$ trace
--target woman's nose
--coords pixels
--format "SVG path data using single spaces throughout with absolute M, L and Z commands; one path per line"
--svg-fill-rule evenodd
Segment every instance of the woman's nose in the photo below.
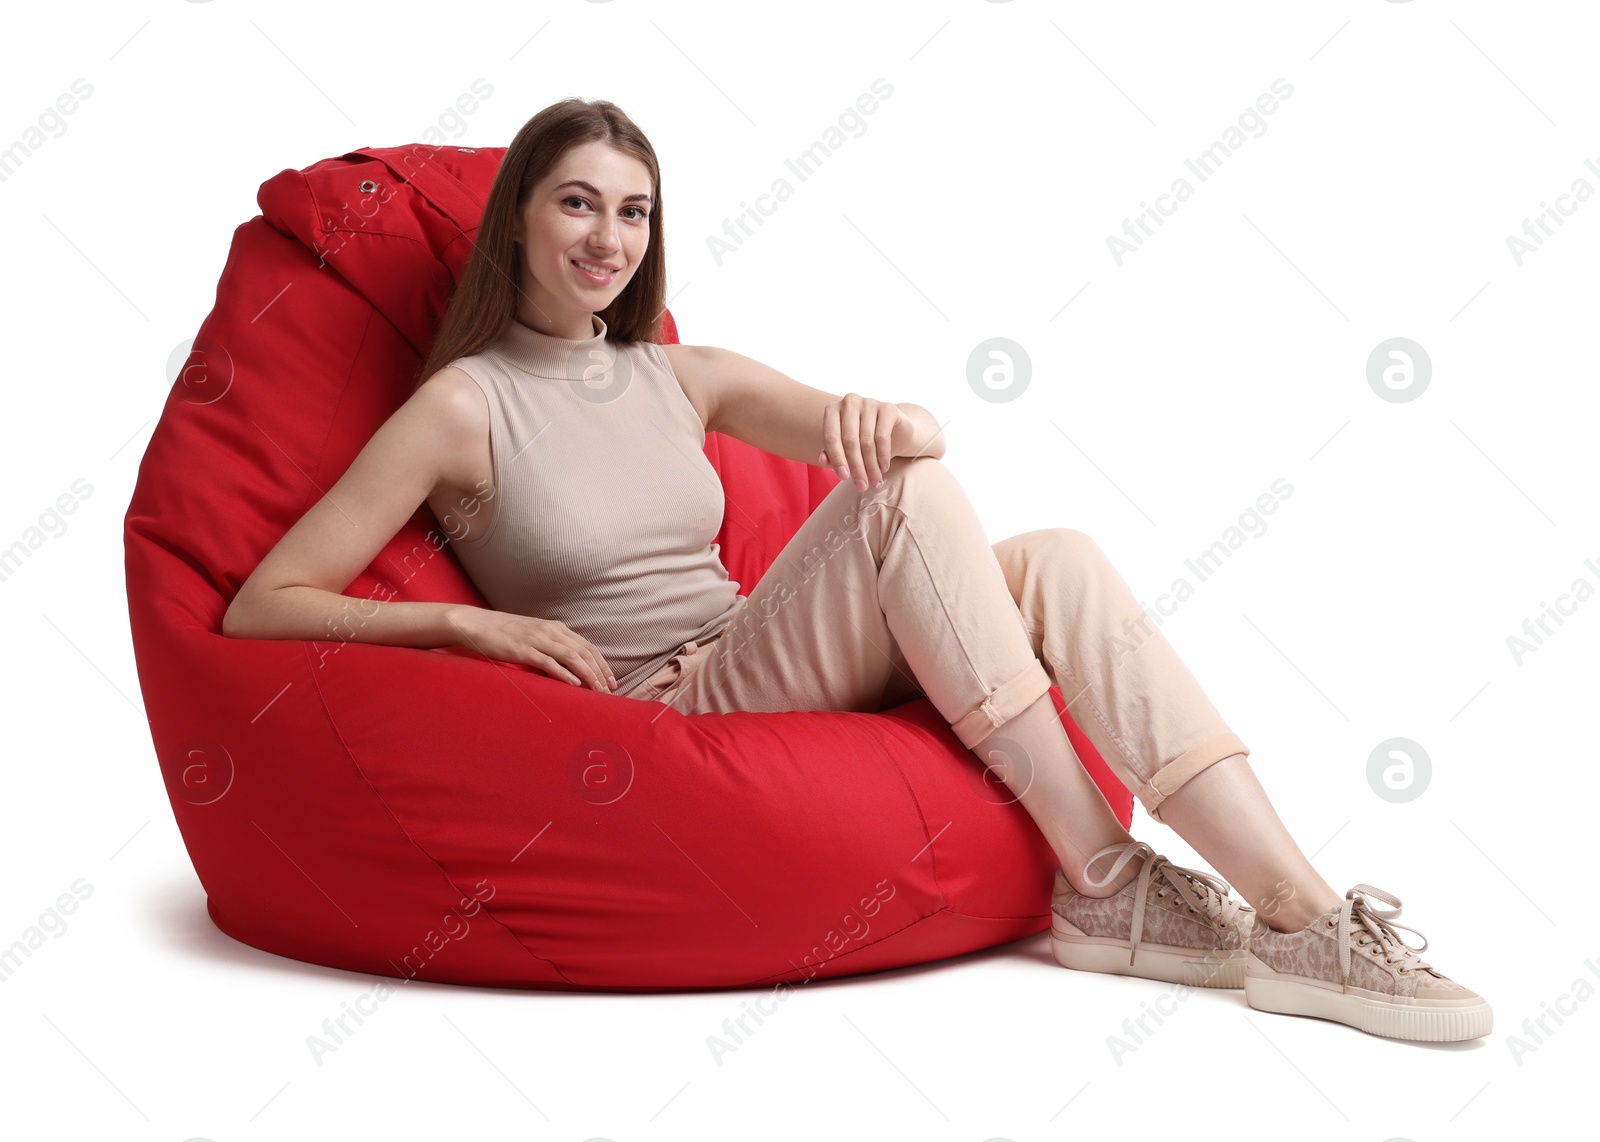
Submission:
M 597 222 L 591 233 L 591 244 L 600 249 L 609 251 L 616 249 L 618 244 L 616 226 L 614 220 L 606 220 Z

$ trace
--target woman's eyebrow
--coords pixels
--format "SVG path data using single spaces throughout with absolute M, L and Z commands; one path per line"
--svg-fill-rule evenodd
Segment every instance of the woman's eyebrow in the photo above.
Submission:
M 579 187 L 594 197 L 601 198 L 605 196 L 595 187 L 586 181 L 579 179 L 570 179 L 556 186 L 553 190 L 558 190 L 568 187 Z M 650 202 L 651 196 L 646 193 L 636 193 L 623 197 L 622 203 L 638 201 Z

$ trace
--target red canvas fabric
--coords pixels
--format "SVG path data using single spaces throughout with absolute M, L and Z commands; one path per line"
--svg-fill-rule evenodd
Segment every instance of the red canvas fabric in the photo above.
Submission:
M 646 990 L 796 982 L 936 960 L 1040 932 L 1046 925 L 1054 857 L 1023 808 L 1010 802 L 922 697 L 880 713 L 804 712 L 685 716 L 657 705 L 569 686 L 526 666 L 489 662 L 458 648 L 426 650 L 353 643 L 332 629 L 324 640 L 236 640 L 219 633 L 224 610 L 257 562 L 340 475 L 375 430 L 406 399 L 466 256 L 503 149 L 415 147 L 355 151 L 270 178 L 259 191 L 261 213 L 236 229 L 215 300 L 143 457 L 124 532 L 131 629 L 151 734 L 174 814 L 218 928 L 240 941 L 282 956 L 375 975 L 520 988 Z M 705 447 L 733 505 L 716 540 L 729 573 L 748 590 L 837 477 L 712 432 Z M 453 600 L 483 605 L 425 504 L 347 591 L 354 626 L 363 600 Z M 1125 825 L 1133 799 L 1065 714 L 1073 745 Z

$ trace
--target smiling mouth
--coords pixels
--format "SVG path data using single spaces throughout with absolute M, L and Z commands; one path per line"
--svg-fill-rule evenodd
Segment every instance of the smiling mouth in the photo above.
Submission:
M 595 264 L 573 259 L 569 262 L 577 269 L 579 273 L 591 282 L 597 284 L 606 284 L 613 280 L 619 270 L 602 268 Z

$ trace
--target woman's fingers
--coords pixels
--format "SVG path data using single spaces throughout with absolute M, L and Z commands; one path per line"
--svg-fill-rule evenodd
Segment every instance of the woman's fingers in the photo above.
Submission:
M 862 489 L 880 484 L 882 472 L 878 453 L 877 424 L 882 403 L 874 401 L 866 401 L 863 406 L 859 424 L 859 436 L 862 446 L 860 450 L 862 462 Z
M 880 476 L 879 483 L 893 460 L 893 433 L 895 425 L 904 415 L 896 405 L 881 405 L 875 433 L 876 441 L 876 448 L 880 466 Z
M 604 692 L 610 692 L 615 685 L 615 680 L 599 651 L 591 643 L 573 634 L 570 641 L 562 645 L 565 663 L 580 680 L 581 685 Z
M 600 651 L 592 643 L 584 642 L 582 646 L 586 661 L 589 667 L 591 684 L 602 691 L 609 692 L 615 688 L 616 680 Z
M 583 685 L 582 680 L 574 674 L 558 659 L 554 656 L 540 651 L 535 651 L 535 664 L 553 676 L 572 685 Z
M 818 464 L 832 468 L 844 480 L 853 482 L 858 490 L 880 486 L 892 459 L 892 435 L 895 422 L 902 416 L 897 407 L 851 393 L 840 400 L 829 404 L 824 413 L 824 441 Z
M 848 479 L 848 473 L 842 464 L 843 454 L 840 444 L 840 402 L 831 402 L 824 411 L 823 437 L 823 465 L 832 468 L 841 479 Z
M 843 398 L 844 408 L 841 412 L 841 440 L 850 477 L 860 491 L 866 488 L 865 467 L 861 454 L 862 400 L 857 394 L 849 393 Z

